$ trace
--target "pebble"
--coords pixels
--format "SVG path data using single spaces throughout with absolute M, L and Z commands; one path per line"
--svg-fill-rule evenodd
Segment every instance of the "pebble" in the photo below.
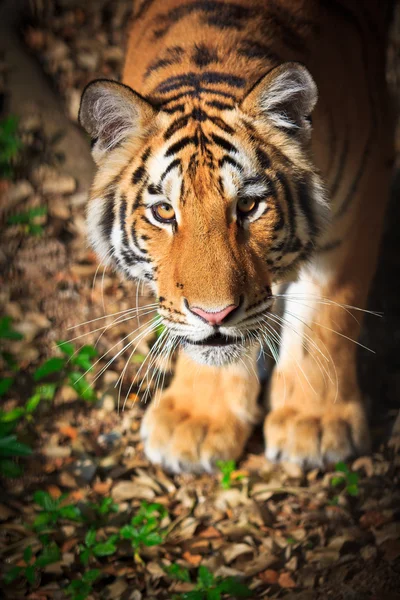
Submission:
M 70 456 L 71 454 L 71 448 L 67 446 L 48 446 L 43 449 L 43 453 L 46 457 L 51 458 L 66 458 Z
M 78 66 L 89 71 L 95 71 L 99 63 L 99 55 L 94 52 L 80 52 L 77 57 L 77 62 Z
M 25 200 L 35 192 L 30 182 L 26 180 L 23 180 L 11 185 L 8 189 L 6 198 L 4 204 L 8 209 L 12 208 L 16 206 L 21 202 Z
M 50 216 L 64 220 L 68 220 L 70 216 L 70 210 L 62 196 L 53 196 L 49 204 L 48 209 Z
M 85 482 L 89 483 L 93 478 L 97 470 L 97 466 L 90 457 L 76 461 L 76 462 L 73 468 L 73 472 L 75 476 L 82 478 Z
M 41 189 L 44 194 L 58 194 L 65 195 L 72 194 L 76 189 L 76 180 L 70 175 L 63 173 L 61 173 L 55 169 L 47 165 L 41 165 L 32 172 L 32 179 Z

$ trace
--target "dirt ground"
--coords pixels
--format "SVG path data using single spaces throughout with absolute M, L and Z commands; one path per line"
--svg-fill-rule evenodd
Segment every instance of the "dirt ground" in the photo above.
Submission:
M 20 160 L 12 181 L 0 180 L 1 198 L 0 304 L 22 339 L 0 341 L 6 376 L 11 368 L 4 360 L 5 351 L 17 359 L 19 368 L 14 387 L 4 396 L 3 410 L 12 410 L 24 404 L 35 386 L 34 374 L 47 358 L 61 355 L 55 344 L 60 340 L 71 340 L 76 350 L 84 344 L 95 345 L 100 360 L 88 377 L 95 391 L 95 400 L 85 401 L 66 381 L 58 381 L 53 400 L 40 403 L 33 417 L 20 428 L 20 440 L 34 447 L 33 455 L 24 461 L 24 475 L 1 481 L 0 516 L 0 569 L 7 573 L 12 566 L 25 566 L 27 546 L 37 557 L 46 543 L 34 523 L 41 509 L 32 497 L 36 490 L 46 490 L 54 500 L 62 495 L 86 517 L 82 521 L 62 517 L 50 533 L 61 552 L 57 560 L 35 571 L 33 583 L 21 577 L 0 585 L 4 598 L 65 599 L 69 584 L 85 572 L 80 545 L 85 543 L 89 522 L 96 525 L 98 541 L 117 534 L 136 512 L 142 501 L 161 504 L 167 510 L 161 525 L 165 534 L 161 543 L 142 547 L 138 556 L 124 541 L 111 556 L 92 556 L 89 563 L 102 571 L 85 598 L 135 600 L 183 598 L 191 590 L 201 565 L 220 578 L 236 577 L 250 588 L 250 598 L 293 598 L 304 600 L 400 600 L 400 354 L 400 239 L 398 235 L 400 176 L 398 144 L 392 196 L 378 270 L 368 304 L 383 317 L 368 315 L 361 342 L 376 352 L 359 351 L 360 382 L 369 401 L 374 438 L 374 454 L 349 463 L 349 473 L 356 474 L 352 489 L 344 482 L 334 485 L 339 473 L 314 470 L 306 474 L 294 465 L 273 466 L 263 457 L 261 432 L 256 432 L 245 455 L 226 482 L 221 472 L 213 476 L 169 475 L 147 462 L 138 433 L 146 390 L 151 394 L 160 371 L 151 370 L 147 378 L 145 358 L 157 338 L 154 334 L 143 335 L 132 359 L 123 349 L 122 339 L 155 315 L 144 307 L 153 301 L 145 290 L 100 267 L 87 244 L 84 210 L 93 168 L 86 138 L 75 124 L 82 87 L 96 77 L 118 78 L 123 60 L 123 45 L 132 0 L 79 2 L 74 0 L 32 1 L 24 13 L 22 3 L 5 0 L 0 2 L 0 87 L 2 112 L 20 115 L 19 130 L 23 145 Z M 388 78 L 395 93 L 400 90 L 400 17 L 396 20 L 391 37 Z M 33 234 L 29 225 L 10 222 L 10 217 L 44 206 L 46 210 L 34 218 L 39 234 Z M 110 498 L 119 507 L 93 521 L 92 506 Z M 192 582 L 176 580 L 167 570 L 172 564 L 187 568 Z M 127 410 L 119 412 L 116 382 L 127 363 L 120 400 L 127 398 Z M 128 321 L 117 316 L 137 303 L 142 309 L 141 322 L 135 312 Z M 109 358 L 118 355 L 103 373 Z

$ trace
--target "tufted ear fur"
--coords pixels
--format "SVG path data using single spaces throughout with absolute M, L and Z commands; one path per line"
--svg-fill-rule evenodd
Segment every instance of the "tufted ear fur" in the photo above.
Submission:
M 302 133 L 309 131 L 310 127 L 309 117 L 316 103 L 318 95 L 316 84 L 308 71 L 302 64 L 295 62 L 287 62 L 275 68 L 258 81 L 242 102 L 241 107 L 243 111 L 255 116 L 263 115 L 271 121 L 273 125 L 291 134 Z
M 91 137 L 92 141 L 93 157 L 95 162 L 99 162 L 106 153 L 131 136 L 141 136 L 157 113 L 151 104 L 129 87 L 114 81 L 104 80 L 97 80 L 87 85 L 83 92 L 79 113 L 79 122 Z

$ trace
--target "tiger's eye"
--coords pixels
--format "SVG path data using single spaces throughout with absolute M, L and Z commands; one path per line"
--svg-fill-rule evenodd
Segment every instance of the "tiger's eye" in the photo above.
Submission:
M 237 205 L 238 212 L 242 214 L 243 215 L 247 215 L 254 211 L 257 205 L 257 201 L 251 198 L 250 198 L 242 197 L 244 198 L 239 198 Z
M 175 220 L 175 212 L 173 208 L 170 204 L 166 203 L 158 203 L 152 207 L 152 211 L 153 215 L 158 221 L 167 223 L 171 222 Z

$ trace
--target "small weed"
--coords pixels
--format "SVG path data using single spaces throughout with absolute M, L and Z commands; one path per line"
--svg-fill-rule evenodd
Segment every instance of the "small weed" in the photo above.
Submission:
M 112 535 L 106 541 L 97 542 L 97 532 L 94 528 L 88 530 L 85 536 L 84 544 L 79 545 L 80 557 L 81 562 L 86 566 L 88 565 L 91 558 L 93 557 L 98 558 L 113 555 L 117 550 L 116 541 L 119 539 L 117 535 Z
M 87 571 L 83 574 L 81 579 L 76 579 L 72 580 L 66 589 L 67 595 L 70 596 L 71 600 L 85 600 L 92 593 L 93 584 L 101 575 L 101 571 L 98 569 L 93 569 Z
M 47 214 L 47 207 L 42 206 L 32 208 L 27 211 L 22 212 L 9 216 L 7 220 L 7 225 L 15 225 L 17 224 L 22 226 L 24 232 L 29 235 L 34 235 L 39 236 L 43 234 L 44 230 L 43 226 L 39 223 L 37 223 L 37 219 Z
M 107 516 L 113 513 L 117 513 L 119 509 L 119 505 L 115 503 L 111 497 L 104 497 L 99 504 L 89 503 L 89 507 L 96 512 L 99 517 Z
M 23 556 L 25 566 L 14 566 L 5 574 L 4 578 L 5 584 L 10 584 L 17 579 L 24 578 L 32 587 L 35 583 L 37 578 L 37 574 L 39 570 L 48 565 L 59 561 L 61 557 L 60 549 L 55 542 L 50 542 L 46 539 L 41 552 L 34 557 L 32 549 L 29 545 L 25 550 Z
M 93 367 L 92 362 L 97 355 L 96 349 L 90 345 L 83 346 L 79 351 L 75 351 L 74 346 L 68 342 L 60 341 L 57 344 L 64 356 L 60 357 L 53 357 L 47 360 L 37 368 L 33 375 L 35 381 L 40 381 L 55 374 L 59 375 L 58 380 L 60 386 L 65 382 L 74 389 L 80 398 L 86 401 L 92 401 L 96 400 L 96 393 L 90 386 L 86 378 L 86 372 L 90 371 Z
M 0 121 L 0 178 L 9 179 L 13 177 L 15 164 L 22 146 L 18 131 L 18 119 L 14 116 L 10 116 Z
M 235 481 L 240 481 L 243 477 L 243 475 L 235 474 L 236 468 L 236 463 L 232 459 L 227 461 L 217 461 L 216 464 L 217 467 L 220 471 L 222 475 L 221 482 L 221 487 L 224 489 L 230 489 L 232 485 Z
M 136 515 L 132 518 L 130 523 L 122 527 L 120 531 L 120 535 L 122 539 L 129 540 L 133 549 L 135 559 L 140 561 L 140 548 L 147 547 L 160 544 L 164 541 L 165 533 L 161 528 L 161 522 L 168 513 L 164 507 L 160 504 L 156 503 L 149 504 L 143 501 Z
M 197 578 L 194 590 L 173 596 L 173 600 L 220 600 L 223 598 L 249 598 L 251 593 L 250 589 L 244 584 L 239 581 L 235 578 L 231 577 L 226 578 L 216 577 L 204 566 L 200 566 L 198 570 Z M 166 569 L 168 574 L 172 577 L 181 581 L 190 582 L 190 576 L 188 570 L 177 565 L 172 565 Z
M 42 532 L 53 528 L 57 525 L 59 521 L 63 519 L 75 521 L 81 521 L 82 517 L 79 508 L 74 505 L 65 503 L 68 496 L 64 494 L 57 498 L 52 498 L 48 492 L 39 490 L 35 492 L 33 498 L 35 503 L 39 505 L 43 510 L 38 513 L 33 523 L 33 529 L 38 532 Z
M 347 465 L 343 462 L 338 462 L 335 466 L 335 471 L 338 474 L 331 479 L 331 486 L 335 488 L 339 486 L 344 486 L 347 494 L 354 497 L 359 495 L 359 490 L 359 475 L 356 473 L 351 471 Z

